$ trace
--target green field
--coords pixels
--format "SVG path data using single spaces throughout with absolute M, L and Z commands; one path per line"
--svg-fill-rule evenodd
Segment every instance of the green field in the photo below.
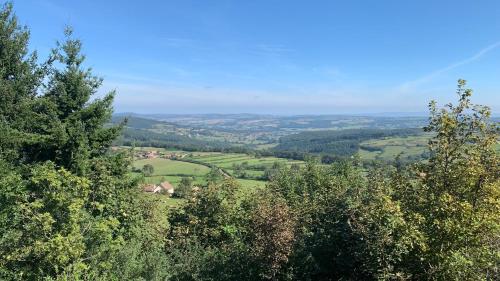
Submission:
M 364 160 L 374 160 L 378 159 L 387 160 L 394 160 L 396 156 L 401 155 L 401 157 L 415 157 L 420 155 L 426 151 L 428 141 L 431 135 L 424 134 L 424 135 L 401 137 L 393 137 L 389 138 L 365 141 L 361 143 L 361 147 L 370 147 L 378 150 L 372 151 L 361 149 L 359 151 L 360 158 Z
M 183 177 L 189 177 L 193 179 L 193 184 L 201 186 L 206 184 L 205 175 L 210 171 L 209 167 L 203 165 L 179 161 L 160 158 L 153 159 L 143 159 L 134 161 L 133 167 L 140 170 L 144 165 L 149 164 L 154 167 L 154 175 L 143 178 L 145 183 L 150 183 L 157 184 L 163 181 L 169 181 L 174 187 L 178 185 Z M 140 176 L 140 173 L 136 174 Z
M 153 159 L 143 159 L 134 161 L 133 166 L 136 168 L 141 169 L 144 165 L 149 164 L 153 165 L 154 169 L 153 176 L 164 176 L 175 175 L 198 176 L 202 176 L 209 172 L 210 168 L 202 165 L 191 163 L 160 158 Z
M 173 160 L 163 159 L 155 158 L 157 159 L 143 159 L 135 161 L 133 166 L 140 169 L 144 164 L 152 164 L 155 170 L 154 176 L 144 177 L 144 182 L 157 184 L 163 181 L 168 181 L 175 186 L 179 184 L 183 176 L 187 176 L 193 178 L 193 184 L 199 186 L 203 186 L 207 184 L 205 176 L 210 170 L 207 166 L 191 163 Z M 156 196 L 152 194 L 145 194 L 146 197 L 156 201 L 160 205 L 160 209 L 165 210 L 169 208 L 177 207 L 185 201 L 184 199 L 172 198 L 165 196 Z M 235 179 L 245 190 L 264 187 L 266 185 L 266 181 L 247 179 Z M 140 177 L 140 173 L 133 173 Z M 162 220 L 162 224 L 166 224 L 166 221 Z
M 276 163 L 289 166 L 293 164 L 303 165 L 304 161 L 299 161 L 282 158 L 270 157 L 256 157 L 251 155 L 235 153 L 205 153 L 203 154 L 193 154 L 188 156 L 187 159 L 208 165 L 212 165 L 220 168 L 232 175 L 237 175 L 235 171 L 235 166 L 244 165 L 244 169 L 245 179 L 261 180 L 264 176 L 265 171 L 270 168 Z
M 272 157 L 257 157 L 250 155 L 239 153 L 201 152 L 190 152 L 149 147 L 135 148 L 141 151 L 153 151 L 173 153 L 173 152 L 185 155 L 182 159 L 174 160 L 160 158 L 136 160 L 133 164 L 134 168 L 140 169 L 146 164 L 151 164 L 154 168 L 154 173 L 152 176 L 143 178 L 146 183 L 159 183 L 162 181 L 168 181 L 176 187 L 184 176 L 193 178 L 193 184 L 199 186 L 204 186 L 207 184 L 205 176 L 210 170 L 210 166 L 215 166 L 220 168 L 231 175 L 235 174 L 234 166 L 245 164 L 245 178 L 236 178 L 236 180 L 243 188 L 240 192 L 248 192 L 252 189 L 265 187 L 267 181 L 259 180 L 263 176 L 266 169 L 272 167 L 275 162 L 281 163 L 288 166 L 293 164 L 304 165 L 303 161 Z M 425 151 L 429 137 L 428 135 L 420 135 L 422 136 L 399 137 L 395 137 L 373 140 L 369 140 L 361 143 L 362 146 L 376 148 L 376 151 L 370 151 L 362 149 L 359 150 L 360 157 L 364 160 L 374 160 L 378 159 L 393 160 L 397 155 L 408 156 L 420 155 Z M 185 200 L 183 199 L 170 198 L 166 196 L 155 196 L 151 194 L 145 194 L 152 200 L 157 200 L 162 208 L 166 209 L 178 206 Z
M 159 183 L 162 181 L 168 181 L 176 187 L 183 177 L 189 177 L 193 179 L 193 184 L 199 186 L 206 186 L 206 176 L 212 166 L 218 167 L 228 174 L 236 178 L 239 183 L 244 187 L 262 187 L 266 185 L 265 176 L 266 170 L 271 169 L 276 162 L 282 165 L 289 166 L 293 164 L 304 165 L 303 161 L 292 160 L 283 158 L 269 157 L 258 157 L 251 155 L 240 153 L 202 152 L 190 152 L 175 150 L 169 150 L 150 147 L 136 148 L 136 151 L 156 151 L 161 155 L 166 155 L 169 153 L 177 153 L 183 157 L 172 160 L 163 158 L 143 159 L 134 161 L 133 165 L 136 170 L 141 168 L 148 163 L 154 166 L 154 174 L 144 179 L 145 183 Z M 399 137 L 392 137 L 381 139 L 374 139 L 362 142 L 359 154 L 362 160 L 394 160 L 396 156 L 401 155 L 402 159 L 408 159 L 412 157 L 419 157 L 426 149 L 429 135 L 417 135 L 419 136 Z
M 143 147 L 139 148 L 135 148 L 135 151 L 156 151 L 162 155 L 162 153 L 177 153 L 184 156 L 176 160 L 166 159 L 161 157 L 150 159 L 140 159 L 133 162 L 134 173 L 139 176 L 142 174 L 137 171 L 141 170 L 144 165 L 149 164 L 154 167 L 154 173 L 150 176 L 144 178 L 144 182 L 157 184 L 163 181 L 168 181 L 177 187 L 183 177 L 189 177 L 193 179 L 193 184 L 199 186 L 204 186 L 207 184 L 206 177 L 212 166 L 218 167 L 228 174 L 236 178 L 238 183 L 243 187 L 248 188 L 264 187 L 266 183 L 264 179 L 265 170 L 271 168 L 276 162 L 289 166 L 295 164 L 303 165 L 305 162 L 273 157 L 257 157 L 250 155 L 240 153 L 196 152 L 174 151 L 148 147 Z M 244 175 L 241 174 L 241 167 L 239 173 L 235 171 L 237 165 L 243 165 Z

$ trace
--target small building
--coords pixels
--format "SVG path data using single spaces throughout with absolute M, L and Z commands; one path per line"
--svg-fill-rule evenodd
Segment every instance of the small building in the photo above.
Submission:
M 150 151 L 146 154 L 146 158 L 151 159 L 153 159 L 158 157 L 158 155 L 157 151 Z
M 175 190 L 173 185 L 167 181 L 160 183 L 160 186 L 163 191 L 164 192 L 169 195 L 172 196 L 174 194 L 174 190 Z
M 147 184 L 143 186 L 143 190 L 144 192 L 153 193 L 157 193 L 161 192 L 162 188 L 160 186 L 152 184 Z

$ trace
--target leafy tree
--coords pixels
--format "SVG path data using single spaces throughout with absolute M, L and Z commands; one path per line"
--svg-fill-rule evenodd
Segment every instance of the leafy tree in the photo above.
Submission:
M 224 179 L 224 175 L 223 175 L 221 170 L 215 166 L 212 166 L 210 172 L 205 176 L 206 178 L 207 183 L 217 183 Z
M 296 222 L 294 215 L 284 199 L 277 194 L 263 191 L 252 196 L 251 199 L 245 199 L 253 207 L 246 211 L 251 215 L 249 221 L 246 226 L 248 235 L 247 241 L 251 257 L 259 272 L 260 278 L 267 280 L 277 280 L 279 276 L 283 274 L 283 270 L 288 262 L 293 250 L 295 242 Z
M 233 163 L 232 165 L 232 169 L 235 177 L 241 178 L 245 178 L 247 177 L 246 170 L 248 167 L 248 163 L 246 162 L 242 162 L 244 163 L 238 164 Z
M 198 193 L 182 207 L 172 211 L 169 215 L 169 245 L 167 250 L 180 264 L 171 270 L 175 280 L 277 280 L 284 272 L 295 241 L 295 218 L 283 199 L 279 195 L 267 192 L 242 195 L 239 185 L 233 180 L 229 180 L 217 185 L 211 185 Z
M 290 257 L 289 266 L 295 279 L 306 280 L 337 280 L 341 279 L 352 280 L 403 279 L 411 277 L 403 262 L 421 239 L 421 233 L 409 223 L 391 181 L 391 171 L 375 170 L 365 177 L 362 170 L 352 162 L 340 161 L 329 167 L 323 167 L 311 162 L 302 168 L 289 169 L 285 168 L 275 175 L 268 187 L 283 196 L 297 219 L 297 230 L 293 253 Z
M 343 278 L 361 278 L 361 276 L 355 276 L 351 275 L 360 264 L 356 257 L 358 252 L 359 238 L 353 232 L 349 224 L 353 211 L 360 205 L 358 197 L 348 198 L 360 194 L 356 191 L 365 185 L 359 173 L 348 164 L 337 164 L 330 169 L 322 168 L 311 162 L 306 167 L 293 171 L 287 168 L 280 170 L 273 178 L 269 187 L 285 198 L 298 219 L 298 242 L 295 246 L 291 261 L 295 278 L 305 280 L 337 280 Z
M 150 164 L 145 164 L 142 168 L 142 173 L 146 176 L 152 176 L 154 173 L 154 166 L 153 166 Z
M 265 169 L 264 172 L 264 178 L 268 180 L 271 180 L 279 170 L 283 168 L 285 166 L 280 162 L 277 161 L 273 162 L 272 166 Z
M 500 220 L 500 180 L 500 167 L 495 147 L 498 141 L 499 129 L 498 123 L 492 123 L 489 119 L 491 113 L 488 107 L 471 104 L 472 90 L 467 88 L 465 80 L 459 80 L 457 94 L 459 98 L 457 106 L 450 104 L 439 110 L 433 100 L 429 106 L 431 115 L 426 131 L 435 133 L 435 137 L 430 140 L 429 145 L 430 156 L 428 162 L 417 167 L 417 176 L 416 186 L 410 188 L 411 192 L 417 192 L 418 200 L 407 201 L 407 206 L 422 218 L 420 227 L 426 236 L 426 249 L 421 253 L 423 262 L 420 267 L 423 271 L 417 271 L 418 276 L 442 279 L 487 279 L 498 274 L 499 254 L 498 244 Z
M 191 196 L 192 192 L 193 185 L 192 183 L 193 181 L 191 177 L 182 177 L 180 182 L 176 189 L 175 190 L 175 196 L 182 198 L 188 198 Z
M 172 236 L 177 237 L 187 234 L 196 236 L 203 240 L 206 245 L 217 245 L 223 241 L 229 234 L 225 226 L 231 213 L 231 209 L 236 203 L 236 199 L 235 190 L 236 192 L 235 181 L 224 182 L 220 185 L 210 185 L 202 192 L 191 201 L 184 206 L 181 210 L 172 212 L 169 216 L 169 224 L 172 226 L 170 230 Z
M 3 278 L 13 279 L 22 278 L 27 280 L 34 279 L 40 276 L 55 276 L 69 272 L 78 274 L 85 270 L 86 266 L 83 260 L 85 256 L 85 238 L 82 234 L 82 227 L 87 215 L 83 210 L 89 195 L 90 184 L 88 180 L 73 175 L 63 168 L 57 169 L 51 162 L 31 169 L 31 175 L 26 182 L 20 181 L 17 185 L 18 190 L 7 193 L 6 189 L 12 180 L 20 180 L 21 176 L 12 172 L 2 183 L 2 194 L 4 199 L 15 200 L 2 208 L 2 217 L 1 228 L 4 236 L 0 241 L 0 262 Z M 13 220 L 7 221 L 8 211 L 18 211 Z

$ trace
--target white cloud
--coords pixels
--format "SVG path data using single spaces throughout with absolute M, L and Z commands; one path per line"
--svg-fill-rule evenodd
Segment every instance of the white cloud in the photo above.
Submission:
M 486 47 L 482 49 L 476 53 L 472 56 L 460 61 L 451 64 L 443 68 L 434 71 L 424 76 L 414 80 L 404 83 L 398 87 L 401 91 L 406 91 L 409 89 L 414 88 L 421 85 L 426 83 L 451 70 L 459 67 L 473 62 L 479 59 L 489 52 L 499 47 L 500 47 L 500 41 L 497 42 Z

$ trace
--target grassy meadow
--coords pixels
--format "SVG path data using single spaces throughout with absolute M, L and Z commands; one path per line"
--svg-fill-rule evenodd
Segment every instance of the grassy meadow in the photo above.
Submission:
M 142 174 L 137 171 L 141 170 L 144 165 L 149 164 L 153 166 L 154 170 L 153 175 L 144 177 L 144 182 L 157 184 L 163 181 L 168 181 L 176 188 L 183 177 L 188 177 L 192 179 L 194 185 L 203 186 L 207 184 L 206 176 L 210 171 L 213 166 L 220 168 L 221 170 L 235 178 L 238 183 L 247 188 L 255 188 L 264 187 L 267 181 L 263 180 L 266 169 L 270 169 L 276 163 L 289 166 L 293 164 L 303 165 L 304 161 L 299 161 L 273 157 L 257 157 L 241 153 L 200 152 L 187 152 L 183 151 L 149 147 L 136 147 L 134 151 L 157 151 L 160 156 L 156 158 L 148 159 L 138 159 L 133 162 L 134 173 L 139 176 Z M 166 159 L 161 156 L 170 153 L 174 153 L 185 156 L 177 159 Z M 239 172 L 235 171 L 236 165 L 241 167 Z
M 182 175 L 191 176 L 202 176 L 209 172 L 209 168 L 205 166 L 197 164 L 167 159 L 159 158 L 152 159 L 143 159 L 134 161 L 134 167 L 141 169 L 144 165 L 149 164 L 154 167 L 154 171 L 153 176 L 170 176 L 175 175 L 184 176 Z
M 300 165 L 304 165 L 304 161 L 292 160 L 283 158 L 271 157 L 258 157 L 242 153 L 202 152 L 190 152 L 160 148 L 148 147 L 136 147 L 135 151 L 157 151 L 160 155 L 165 154 L 173 153 L 184 156 L 182 158 L 174 159 L 166 159 L 161 157 L 150 159 L 139 159 L 134 161 L 133 166 L 136 170 L 140 170 L 144 165 L 149 164 L 154 167 L 154 173 L 150 176 L 144 178 L 145 183 L 153 183 L 157 184 L 163 181 L 168 181 L 177 187 L 183 177 L 191 177 L 194 185 L 203 186 L 207 184 L 206 176 L 210 171 L 211 167 L 215 166 L 236 179 L 243 187 L 253 188 L 258 187 L 262 187 L 266 185 L 265 176 L 266 170 L 271 169 L 275 163 L 288 166 L 295 164 Z M 399 154 L 402 158 L 409 157 L 419 157 L 426 149 L 427 143 L 430 136 L 423 133 L 422 135 L 403 137 L 391 137 L 380 139 L 373 139 L 362 142 L 361 147 L 358 152 L 361 159 L 366 161 L 377 160 L 393 160 Z
M 251 155 L 234 153 L 191 153 L 187 159 L 191 160 L 211 166 L 212 165 L 222 169 L 233 176 L 241 178 L 258 180 L 263 178 L 266 170 L 271 168 L 276 163 L 278 163 L 289 166 L 293 164 L 304 165 L 303 161 L 292 160 L 283 158 L 271 157 L 256 157 Z M 245 176 L 243 177 L 239 176 L 236 170 L 235 170 L 237 166 L 241 166 Z
M 392 137 L 381 139 L 368 140 L 361 143 L 361 148 L 358 153 L 362 160 L 375 160 L 380 159 L 389 161 L 394 160 L 396 156 L 401 155 L 401 157 L 417 157 L 426 151 L 428 141 L 430 136 L 426 134 L 421 135 L 404 137 Z M 371 148 L 370 150 L 363 148 Z
M 157 184 L 163 181 L 169 181 L 174 187 L 178 185 L 183 177 L 189 177 L 193 179 L 193 184 L 203 186 L 207 184 L 206 175 L 210 172 L 211 166 L 219 167 L 225 172 L 235 177 L 237 181 L 244 187 L 252 188 L 265 186 L 266 181 L 262 180 L 265 169 L 271 167 L 276 162 L 278 162 L 290 165 L 293 163 L 301 163 L 303 162 L 271 157 L 256 158 L 245 154 L 238 154 L 210 152 L 197 152 L 193 153 L 180 151 L 173 151 L 179 154 L 185 153 L 187 156 L 182 159 L 177 160 L 161 158 L 143 159 L 138 159 L 133 162 L 133 167 L 136 171 L 141 170 L 144 165 L 149 164 L 153 166 L 154 170 L 153 175 L 144 177 L 144 182 Z M 234 176 L 233 165 L 240 165 L 245 162 L 245 178 Z M 155 150 L 159 152 L 172 152 L 172 151 L 147 147 L 142 148 L 136 148 L 136 150 L 143 151 Z M 141 174 L 135 171 L 135 174 L 139 175 Z

